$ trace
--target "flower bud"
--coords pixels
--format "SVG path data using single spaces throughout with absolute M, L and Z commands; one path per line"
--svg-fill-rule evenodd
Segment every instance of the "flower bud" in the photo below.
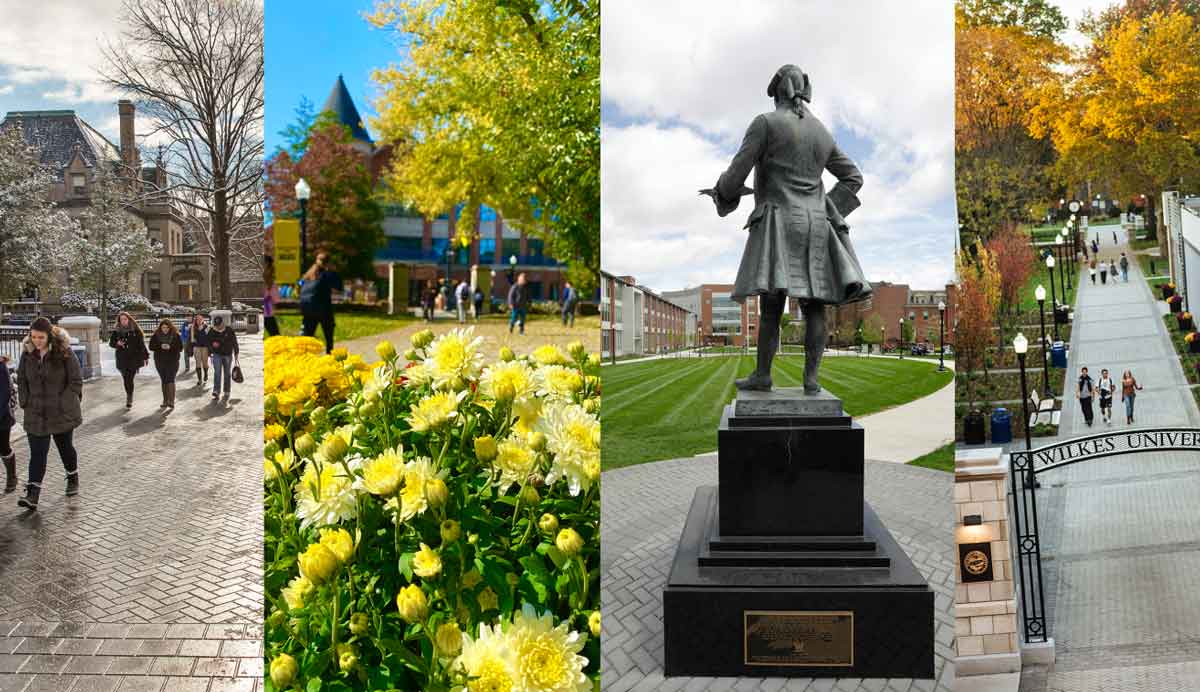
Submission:
M 402 588 L 396 598 L 397 607 L 400 615 L 406 622 L 414 623 L 423 621 L 428 613 L 428 602 L 422 589 L 417 584 L 411 584 Z
M 456 520 L 447 519 L 440 524 L 440 534 L 443 545 L 449 545 L 459 540 L 461 533 L 461 525 Z
M 468 543 L 472 545 L 477 545 L 479 537 L 477 533 L 468 533 Z
M 547 438 L 545 434 L 539 431 L 535 431 L 528 434 L 528 441 L 530 448 L 537 452 L 541 452 L 545 450 L 547 442 Z
M 273 458 L 280 450 L 278 443 L 274 440 L 267 443 L 264 447 L 264 457 L 269 459 Z
M 591 414 L 596 414 L 600 408 L 600 399 L 597 397 L 593 397 L 585 400 L 583 404 L 585 411 Z
M 308 433 L 304 433 L 298 437 L 293 445 L 298 456 L 303 457 L 308 457 L 312 455 L 316 448 L 316 444 L 312 436 Z
M 378 404 L 374 401 L 368 401 L 360 407 L 359 412 L 360 416 L 366 418 L 370 418 L 376 415 L 379 410 Z
M 268 395 L 264 399 L 264 412 L 271 413 L 278 409 L 278 398 L 276 394 L 273 393 Z
M 452 621 L 441 624 L 437 629 L 434 639 L 439 652 L 446 657 L 456 656 L 461 649 L 462 643 L 462 632 L 457 623 Z
M 328 410 L 322 406 L 317 406 L 310 412 L 309 417 L 314 426 L 323 427 L 328 421 Z
M 410 338 L 410 342 L 413 348 L 418 349 L 423 349 L 433 342 L 435 336 L 432 330 L 427 329 L 414 333 Z
M 546 513 L 541 516 L 538 522 L 539 529 L 546 534 L 554 534 L 558 529 L 559 524 L 557 518 L 552 514 Z
M 319 585 L 329 580 L 337 570 L 338 560 L 335 554 L 326 546 L 319 543 L 313 543 L 298 558 L 300 573 L 314 585 Z
M 535 505 L 541 500 L 536 488 L 531 485 L 527 485 L 522 490 L 520 494 L 520 501 L 525 504 L 530 506 Z
M 349 352 L 345 347 L 337 347 L 332 350 L 330 354 L 334 360 L 339 362 L 344 361 L 348 358 Z
M 511 401 L 514 399 L 516 394 L 514 386 L 509 382 L 501 382 L 494 386 L 495 397 L 497 401 L 503 403 Z
M 366 437 L 368 432 L 368 429 L 366 425 L 362 423 L 357 423 L 352 430 L 352 434 L 354 439 L 362 439 Z
M 298 670 L 298 665 L 295 659 L 291 656 L 285 653 L 281 653 L 272 660 L 270 664 L 270 677 L 272 682 L 277 689 L 284 690 L 290 688 L 295 680 Z
M 474 444 L 474 448 L 477 459 L 482 462 L 486 463 L 495 459 L 498 453 L 498 447 L 493 437 L 489 436 L 482 436 L 475 439 Z
M 587 366 L 591 369 L 599 368 L 601 365 L 601 361 L 599 353 L 593 353 L 588 355 L 587 362 Z
M 464 587 L 468 589 L 472 589 L 482 581 L 482 577 L 480 573 L 477 569 L 474 568 L 462 575 L 461 581 Z
M 506 580 L 510 587 L 514 587 L 520 582 L 520 578 L 515 572 L 510 572 L 506 574 Z
M 573 358 L 578 361 L 583 360 L 587 355 L 586 347 L 584 345 L 581 341 L 577 340 L 570 343 L 567 347 L 568 351 Z
M 445 506 L 448 500 L 449 492 L 447 485 L 441 478 L 435 478 L 426 482 L 425 489 L 426 498 L 430 505 L 436 509 Z
M 420 549 L 414 556 L 411 562 L 414 573 L 425 579 L 433 579 L 440 575 L 442 571 L 442 561 L 437 552 L 424 543 L 420 543 Z
M 416 350 L 411 348 L 406 350 L 403 354 L 403 359 L 409 362 L 415 362 L 418 358 L 418 354 Z
M 286 613 L 282 610 L 274 610 L 267 619 L 267 626 L 272 629 L 277 629 L 283 626 L 286 619 Z
M 348 446 L 345 440 L 339 435 L 334 434 L 326 437 L 320 445 L 319 451 L 324 460 L 330 463 L 335 463 L 341 460 L 348 450 Z
M 477 600 L 481 611 L 497 610 L 499 607 L 498 597 L 494 590 L 489 586 L 479 593 Z
M 572 557 L 578 554 L 583 546 L 583 539 L 573 528 L 563 528 L 556 537 L 555 543 L 559 550 L 568 557 Z
M 369 619 L 367 614 L 362 612 L 356 612 L 351 615 L 349 628 L 352 634 L 357 635 L 362 635 L 368 631 L 369 625 Z
M 599 637 L 601 633 L 601 612 L 597 610 L 592 612 L 588 619 L 589 630 L 594 637 Z
M 352 645 L 343 643 L 338 645 L 338 655 L 339 667 L 342 672 L 347 672 L 352 670 L 356 667 L 358 660 Z
M 375 350 L 381 359 L 389 362 L 395 358 L 396 354 L 395 346 L 389 340 L 384 340 L 375 345 Z
M 350 534 L 346 529 L 322 529 L 320 532 L 320 544 L 329 549 L 335 556 L 339 562 L 343 564 L 347 562 L 352 558 L 354 551 L 354 541 Z
M 499 356 L 500 360 L 505 362 L 509 362 L 515 359 L 515 354 L 512 349 L 507 346 L 502 346 L 499 351 Z

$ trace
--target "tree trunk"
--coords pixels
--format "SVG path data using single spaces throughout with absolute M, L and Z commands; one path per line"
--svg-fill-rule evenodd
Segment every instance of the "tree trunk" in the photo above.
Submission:
M 218 303 L 221 307 L 232 308 L 230 272 L 228 219 L 227 208 L 228 202 L 224 178 L 215 177 L 214 210 L 212 217 L 212 234 L 218 282 Z

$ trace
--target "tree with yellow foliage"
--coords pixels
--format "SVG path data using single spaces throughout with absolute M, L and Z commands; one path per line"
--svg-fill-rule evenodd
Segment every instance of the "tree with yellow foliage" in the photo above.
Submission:
M 378 0 L 368 19 L 374 26 L 396 32 L 405 60 L 373 73 L 382 94 L 375 104 L 380 116 L 374 121 L 384 141 L 394 147 L 393 162 L 385 178 L 391 194 L 428 216 L 449 212 L 465 201 L 464 217 L 482 203 L 495 208 L 511 223 L 545 240 L 547 253 L 570 264 L 569 276 L 585 294 L 597 284 L 600 252 L 599 181 L 599 0 L 552 0 L 544 4 L 532 0 Z

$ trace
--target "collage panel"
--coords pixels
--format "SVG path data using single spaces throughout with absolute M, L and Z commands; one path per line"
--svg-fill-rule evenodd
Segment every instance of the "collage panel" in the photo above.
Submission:
M 0 3 L 0 382 L 0 452 L 5 474 L 0 517 L 0 690 L 256 689 L 262 676 L 262 512 L 259 498 L 262 401 L 262 9 L 258 3 L 236 0 L 219 3 L 148 0 L 134 3 Z
M 954 351 L 953 7 L 947 3 L 857 6 L 798 4 L 709 5 L 695 13 L 687 3 L 605 3 L 602 26 L 602 232 L 601 303 L 604 406 L 602 551 L 603 685 L 604 690 L 681 689 L 953 689 L 952 430 Z
M 957 688 L 964 690 L 1063 690 L 1198 689 L 1197 600 L 1188 587 L 1196 559 L 1195 474 L 1200 458 L 1199 340 L 1189 304 L 1190 287 L 1196 283 L 1200 237 L 1200 155 L 1195 134 L 1200 126 L 1200 19 L 1195 4 L 1179 2 L 1083 2 L 960 2 L 956 11 L 956 168 L 959 222 L 955 487 Z

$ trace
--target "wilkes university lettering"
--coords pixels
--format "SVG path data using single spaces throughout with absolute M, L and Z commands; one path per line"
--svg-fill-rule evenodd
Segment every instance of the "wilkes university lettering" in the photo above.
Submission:
M 1200 430 L 1148 430 L 1123 432 L 1074 440 L 1033 451 L 1036 466 L 1044 468 L 1070 463 L 1090 458 L 1147 451 L 1177 451 L 1200 450 Z

